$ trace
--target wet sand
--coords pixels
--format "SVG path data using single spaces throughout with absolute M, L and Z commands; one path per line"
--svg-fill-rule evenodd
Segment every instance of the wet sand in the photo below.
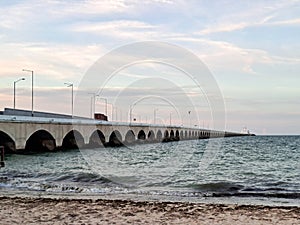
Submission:
M 300 224 L 300 207 L 266 206 L 230 205 L 212 204 L 188 203 L 158 202 L 142 202 L 126 200 L 106 200 L 100 199 L 96 200 L 86 199 L 82 200 L 78 199 L 63 199 L 41 198 L 11 197 L 0 197 L 0 224 L 6 225 L 11 224 L 211 224 L 229 225 L 238 224 L 247 224 L 251 225 L 260 224 L 280 224 L 284 225 L 293 224 Z

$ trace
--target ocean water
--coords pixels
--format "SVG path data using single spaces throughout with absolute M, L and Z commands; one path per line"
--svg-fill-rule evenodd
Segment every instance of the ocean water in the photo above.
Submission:
M 45 196 L 85 198 L 122 198 L 140 200 L 158 200 L 198 202 L 279 205 L 295 205 L 300 206 L 300 136 L 256 136 L 254 137 L 237 137 L 201 140 L 194 140 L 174 142 L 137 145 L 127 147 L 111 148 L 87 149 L 39 153 L 27 155 L 14 154 L 5 156 L 5 167 L 0 169 L 0 195 L 8 195 Z

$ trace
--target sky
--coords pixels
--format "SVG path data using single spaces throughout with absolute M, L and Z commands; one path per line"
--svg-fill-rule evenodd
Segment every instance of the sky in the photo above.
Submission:
M 70 114 L 70 88 L 63 84 L 68 81 L 74 84 L 74 91 L 86 100 L 78 101 L 78 106 L 83 114 L 89 116 L 91 112 L 92 95 L 80 90 L 80 84 L 91 67 L 102 57 L 119 48 L 136 42 L 151 41 L 165 42 L 193 53 L 209 70 L 221 92 L 225 107 L 226 130 L 240 131 L 245 127 L 255 134 L 300 134 L 300 4 L 299 0 L 257 1 L 238 1 L 222 0 L 218 1 L 194 0 L 147 0 L 143 1 L 131 0 L 82 0 L 74 1 L 47 0 L 7 1 L 2 0 L 0 6 L 0 109 L 13 106 L 13 83 L 21 77 L 26 79 L 16 83 L 16 108 L 31 110 L 31 74 L 21 69 L 34 70 L 34 110 Z M 153 122 L 155 113 L 157 122 L 168 124 L 213 128 L 212 109 L 208 93 L 199 88 L 191 87 L 194 83 L 176 68 L 156 63 L 146 62 L 136 65 L 132 65 L 122 69 L 108 82 L 96 102 L 95 112 L 104 112 L 104 99 L 108 100 L 108 115 L 111 120 L 128 121 L 130 108 L 133 117 L 140 122 Z

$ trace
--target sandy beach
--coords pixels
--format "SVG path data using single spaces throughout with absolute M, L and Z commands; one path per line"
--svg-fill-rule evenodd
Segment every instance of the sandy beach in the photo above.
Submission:
M 9 224 L 211 224 L 220 224 L 224 225 L 229 224 L 280 224 L 284 225 L 291 224 L 300 224 L 300 207 L 294 207 L 252 206 L 240 205 L 229 205 L 186 203 L 160 202 L 139 202 L 127 200 L 105 200 L 101 199 L 95 200 L 86 199 L 82 200 L 76 199 L 27 198 L 14 197 L 0 197 L 0 224 L 6 225 Z

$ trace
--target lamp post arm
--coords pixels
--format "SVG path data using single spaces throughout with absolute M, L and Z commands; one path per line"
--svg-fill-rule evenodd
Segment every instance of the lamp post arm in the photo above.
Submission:
M 25 80 L 25 78 L 21 78 L 19 79 L 15 81 L 14 80 L 13 89 L 13 93 L 14 97 L 13 102 L 13 108 L 15 111 L 16 103 L 16 83 L 20 81 Z

